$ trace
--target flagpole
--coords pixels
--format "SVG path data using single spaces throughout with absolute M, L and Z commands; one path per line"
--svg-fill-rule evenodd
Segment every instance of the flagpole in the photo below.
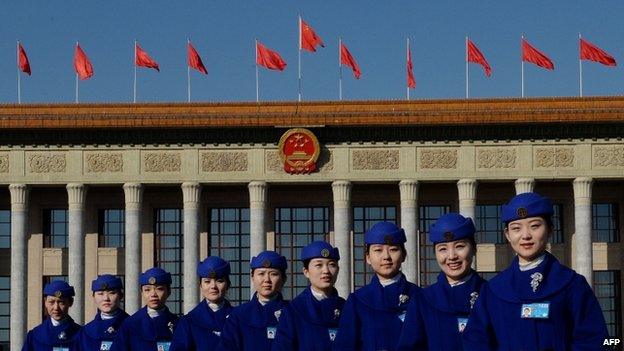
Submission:
M 579 96 L 582 97 L 583 97 L 583 92 L 582 65 L 582 60 L 579 53 Z M 580 46 L 581 35 L 579 31 L 579 44 Z
M 136 103 L 137 87 L 137 74 L 136 57 L 137 49 L 136 51 L 137 41 L 135 38 L 134 45 L 134 56 L 133 60 L 134 68 L 134 75 L 133 94 L 133 103 Z
M 342 74 L 341 55 L 341 51 L 342 46 L 341 41 L 341 37 L 339 37 L 339 47 L 338 45 L 339 53 L 339 100 L 342 101 Z
M 299 15 L 298 18 L 299 31 L 298 60 L 298 101 L 302 101 L 302 85 L 301 66 L 301 53 L 302 41 L 301 43 L 302 30 L 301 15 Z
M 16 50 L 17 56 L 17 66 L 16 64 L 17 72 L 17 87 L 18 93 L 17 91 L 18 99 L 18 104 L 21 104 L 21 78 L 19 64 L 19 45 L 20 43 L 18 39 L 17 41 Z
M 78 79 L 79 81 L 78 74 L 76 71 L 75 88 L 75 103 L 78 103 L 79 101 L 79 85 Z M 78 47 L 78 40 L 76 43 L 76 47 Z
M 524 61 L 522 53 L 523 51 L 522 46 L 524 38 L 524 36 L 522 33 L 521 38 L 521 96 L 523 99 L 525 95 L 524 78 Z
M 407 40 L 406 55 L 406 60 L 410 60 L 409 59 L 410 51 L 409 53 L 410 45 L 410 40 L 408 36 Z M 409 83 L 409 81 L 406 88 L 406 95 L 408 102 L 410 99 L 410 94 L 409 89 L 410 91 Z M 407 73 L 409 77 L 409 72 L 407 72 Z M 406 66 L 407 68 L 407 65 Z M 409 67 L 408 68 L 409 70 Z
M 259 82 L 258 63 L 257 65 L 258 59 L 258 41 L 259 40 L 255 39 L 255 45 L 256 61 L 255 65 L 256 71 L 256 102 L 259 102 Z
M 187 89 L 188 103 L 192 102 L 191 101 L 191 90 L 190 71 L 190 67 L 187 61 Z M 187 38 L 187 51 L 188 49 L 188 45 L 190 44 L 190 40 L 191 39 Z
M 468 36 L 466 36 L 465 39 L 465 85 L 466 99 L 470 98 L 469 97 L 469 85 L 468 80 L 469 82 L 469 78 L 468 51 Z

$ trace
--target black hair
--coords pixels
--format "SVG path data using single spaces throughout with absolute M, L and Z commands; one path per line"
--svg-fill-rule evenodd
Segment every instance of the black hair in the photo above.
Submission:
M 551 229 L 554 228 L 554 223 L 552 219 L 552 216 L 546 215 L 539 215 L 537 216 L 531 216 L 533 217 L 537 217 L 541 218 L 545 221 L 547 226 Z M 504 224 L 504 228 L 507 229 L 508 229 L 509 223 L 510 225 L 511 221 L 509 222 L 505 222 Z

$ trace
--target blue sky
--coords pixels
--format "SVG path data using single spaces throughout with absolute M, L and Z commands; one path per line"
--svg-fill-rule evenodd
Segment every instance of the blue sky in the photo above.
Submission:
M 75 78 L 72 63 L 75 42 L 79 41 L 94 65 L 95 77 L 80 83 L 80 102 L 130 102 L 132 98 L 134 38 L 160 64 L 161 73 L 146 68 L 138 70 L 138 102 L 186 102 L 186 37 L 191 39 L 208 69 L 208 77 L 192 72 L 193 101 L 255 101 L 255 38 L 279 52 L 289 65 L 283 73 L 260 69 L 260 99 L 264 101 L 297 100 L 297 15 L 301 14 L 325 41 L 326 47 L 315 53 L 302 52 L 303 100 L 336 100 L 338 96 L 338 37 L 341 36 L 362 69 L 362 78 L 356 81 L 349 70 L 343 69 L 343 97 L 350 100 L 405 99 L 405 46 L 407 36 L 411 38 L 417 88 L 411 91 L 411 97 L 417 99 L 463 98 L 465 93 L 465 36 L 469 35 L 488 59 L 493 69 L 492 78 L 486 78 L 480 66 L 469 65 L 471 97 L 499 98 L 521 96 L 520 36 L 523 32 L 529 42 L 552 58 L 556 71 L 547 71 L 531 65 L 525 65 L 526 96 L 578 96 L 578 34 L 615 56 L 619 65 L 613 68 L 590 62 L 583 62 L 584 95 L 623 95 L 624 86 L 624 1 L 602 0 L 470 0 L 388 1 L 368 0 L 314 1 L 292 0 L 203 0 L 199 1 L 75 0 L 10 0 L 3 2 L 0 16 L 0 103 L 16 103 L 16 39 L 22 42 L 30 58 L 33 76 L 22 76 L 22 102 L 47 103 L 73 102 Z

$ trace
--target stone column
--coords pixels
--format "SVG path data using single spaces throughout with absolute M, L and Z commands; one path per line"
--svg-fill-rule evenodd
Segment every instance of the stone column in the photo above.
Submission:
M 199 261 L 199 232 L 200 206 L 201 184 L 194 182 L 186 182 L 182 184 L 184 213 L 183 244 L 183 305 L 185 314 L 189 312 L 196 306 L 199 301 L 199 281 L 196 273 L 197 265 Z
M 123 185 L 125 197 L 125 282 L 124 286 L 125 290 L 125 311 L 132 314 L 140 309 L 142 304 L 140 293 L 140 288 L 138 284 L 141 271 L 142 253 L 141 254 L 142 243 L 141 220 L 143 186 L 139 183 L 127 183 Z
M 406 276 L 408 281 L 419 283 L 419 258 L 420 254 L 418 248 L 419 248 L 418 225 L 418 192 L 419 184 L 417 180 L 403 180 L 399 183 L 401 206 L 401 226 L 405 232 L 407 241 L 405 245 L 408 255 L 406 260 L 402 266 L 402 271 Z
M 351 237 L 350 237 L 352 221 L 351 220 L 351 191 L 352 185 L 350 181 L 338 180 L 332 183 L 333 198 L 334 232 L 334 244 L 339 250 L 341 266 L 342 269 L 338 276 L 337 281 L 335 286 L 340 296 L 347 297 L 351 291 L 352 283 L 353 267 L 351 253 Z
M 10 297 L 11 301 L 10 306 L 10 331 L 11 351 L 20 351 L 24 342 L 26 332 L 27 318 L 27 274 L 28 270 L 27 239 L 27 218 L 29 189 L 27 185 L 23 184 L 11 184 L 9 188 L 11 199 L 11 282 Z
M 465 217 L 469 217 L 475 220 L 476 202 L 477 181 L 474 179 L 460 179 L 457 184 L 458 188 L 459 208 L 459 213 Z
M 589 284 L 593 286 L 593 272 L 592 227 L 592 206 L 591 202 L 592 192 L 592 179 L 581 177 L 573 180 L 574 201 L 575 229 L 575 270 L 586 278 Z
M 524 193 L 533 192 L 533 191 L 535 184 L 535 179 L 533 178 L 520 178 L 515 181 L 515 185 L 516 195 Z
M 268 184 L 263 181 L 253 181 L 248 184 L 250 199 L 250 258 L 256 255 L 262 251 L 266 250 L 267 215 L 266 213 L 267 207 Z
M 68 273 L 69 283 L 75 288 L 75 293 L 74 304 L 70 310 L 70 314 L 76 323 L 83 324 L 84 320 L 84 294 L 85 286 L 84 281 L 85 271 L 84 267 L 85 263 L 85 235 L 84 226 L 85 200 L 87 188 L 84 184 L 78 183 L 71 183 L 66 186 L 68 194 L 68 246 L 69 250 L 68 261 Z

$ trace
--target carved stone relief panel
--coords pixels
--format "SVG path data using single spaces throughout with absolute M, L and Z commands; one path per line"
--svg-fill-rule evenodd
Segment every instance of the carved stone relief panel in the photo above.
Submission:
M 123 170 L 123 154 L 119 152 L 120 153 L 113 153 L 103 152 L 101 153 L 91 153 L 87 154 L 85 159 L 86 165 L 85 169 L 87 173 L 122 172 Z
M 62 173 L 66 172 L 67 163 L 65 154 L 55 153 L 36 153 L 28 155 L 27 161 L 28 169 L 30 173 Z
M 593 155 L 592 155 L 594 167 L 615 168 L 620 168 L 624 167 L 624 146 L 595 146 L 593 150 Z
M 143 165 L 145 172 L 179 172 L 181 169 L 181 154 L 172 152 L 148 152 L 144 154 Z
M 353 170 L 390 170 L 399 169 L 400 165 L 400 151 L 397 149 L 391 149 L 387 150 L 354 150 L 352 153 L 352 166 Z
M 458 153 L 458 149 L 425 149 L 420 152 L 420 163 L 419 168 L 424 169 L 457 169 Z
M 0 173 L 8 173 L 9 171 L 9 157 L 8 153 L 0 153 Z
M 535 149 L 534 158 L 534 163 L 537 168 L 562 168 L 573 167 L 575 155 L 573 147 L 541 147 Z
M 241 151 L 234 151 L 214 152 L 205 152 L 201 154 L 201 170 L 204 172 L 239 172 L 248 170 L 248 157 L 247 152 Z
M 515 148 L 483 148 L 477 150 L 477 168 L 486 169 L 507 169 L 516 167 L 516 161 L 517 157 Z

